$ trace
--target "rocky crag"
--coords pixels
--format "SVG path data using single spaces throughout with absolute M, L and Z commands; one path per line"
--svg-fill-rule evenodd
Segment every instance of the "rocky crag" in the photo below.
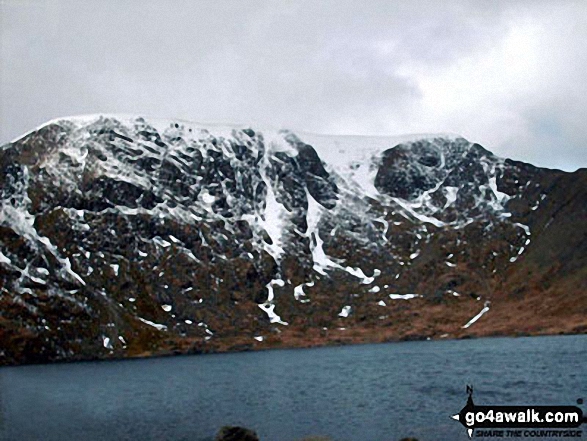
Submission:
M 237 127 L 205 126 L 179 121 L 151 121 L 138 117 L 90 116 L 54 120 L 0 148 L 0 364 L 7 364 L 237 350 L 412 339 L 586 332 L 587 323 L 587 169 L 569 173 L 497 157 L 479 145 L 453 135 L 414 136 L 401 138 L 335 137 Z

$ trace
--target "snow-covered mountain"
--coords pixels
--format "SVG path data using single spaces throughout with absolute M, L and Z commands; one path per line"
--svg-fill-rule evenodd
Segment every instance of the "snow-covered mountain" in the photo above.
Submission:
M 525 332 L 581 332 L 587 329 L 586 266 L 587 171 L 571 173 L 544 169 L 497 157 L 479 145 L 452 134 L 398 137 L 338 137 L 225 126 L 205 126 L 182 121 L 99 115 L 54 120 L 2 147 L 0 155 L 0 356 L 4 363 L 238 349 L 344 341 L 365 341 Z

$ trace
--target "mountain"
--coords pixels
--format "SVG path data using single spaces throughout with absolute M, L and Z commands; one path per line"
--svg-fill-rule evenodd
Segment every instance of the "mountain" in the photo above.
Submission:
M 298 133 L 115 116 L 87 116 L 54 120 L 0 148 L 0 363 L 5 364 L 237 350 L 390 340 L 587 332 L 587 169 L 566 173 L 498 157 L 482 147 L 453 134 L 399 137 L 333 137 Z

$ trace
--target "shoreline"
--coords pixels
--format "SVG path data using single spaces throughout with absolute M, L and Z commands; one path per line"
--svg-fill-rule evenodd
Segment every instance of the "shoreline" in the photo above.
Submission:
M 530 338 L 587 335 L 587 331 L 583 330 L 578 332 L 571 332 L 562 331 L 555 333 L 528 333 L 522 332 L 514 334 L 502 334 L 498 333 L 477 335 L 478 334 L 467 334 L 462 336 L 442 338 L 412 335 L 394 339 L 363 341 L 345 341 L 330 339 L 318 344 L 270 345 L 252 345 L 252 347 L 245 347 L 241 345 L 217 348 L 211 347 L 206 350 L 197 349 L 178 352 L 177 349 L 125 356 L 111 356 L 77 359 L 66 359 L 35 363 L 7 364 L 0 365 L 0 369 L 30 366 L 48 366 L 64 364 L 121 361 L 133 361 L 201 355 L 214 355 L 281 350 L 295 350 L 318 349 L 330 347 L 335 347 L 382 344 L 391 343 L 422 342 L 433 342 L 487 339 L 512 338 Z

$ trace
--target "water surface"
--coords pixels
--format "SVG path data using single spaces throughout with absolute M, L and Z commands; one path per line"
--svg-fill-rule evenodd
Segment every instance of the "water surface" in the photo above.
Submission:
M 254 429 L 264 441 L 290 441 L 313 435 L 328 436 L 337 441 L 395 441 L 409 435 L 422 440 L 467 440 L 464 428 L 448 416 L 460 410 L 466 402 L 465 385 L 473 383 L 476 404 L 549 404 L 574 405 L 579 397 L 587 399 L 587 335 L 520 338 L 491 338 L 470 340 L 414 342 L 176 357 L 138 360 L 96 362 L 0 368 L 0 440 L 210 440 L 222 425 L 242 425 Z

